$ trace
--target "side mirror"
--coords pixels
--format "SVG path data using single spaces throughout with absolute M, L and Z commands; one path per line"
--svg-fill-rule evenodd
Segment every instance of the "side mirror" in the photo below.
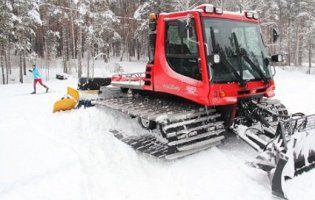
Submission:
M 273 43 L 274 43 L 278 40 L 279 36 L 279 34 L 277 30 L 276 29 L 272 29 L 272 31 Z
M 283 55 L 279 54 L 277 54 L 272 56 L 271 57 L 271 61 L 274 62 L 283 62 L 284 58 L 283 60 Z
M 271 74 L 273 78 L 276 74 L 276 70 L 275 66 L 272 66 L 271 70 Z
M 210 57 L 209 61 L 212 63 L 216 64 L 220 63 L 221 59 L 220 60 L 220 55 L 218 54 L 212 54 L 214 55 L 210 55 L 209 59 Z
M 209 47 L 207 43 L 204 43 L 205 50 L 206 52 L 206 56 L 209 57 L 210 55 L 210 51 Z

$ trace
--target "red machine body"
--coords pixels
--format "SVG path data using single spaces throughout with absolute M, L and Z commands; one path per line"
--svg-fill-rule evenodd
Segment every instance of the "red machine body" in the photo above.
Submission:
M 156 23 L 156 33 L 154 57 L 152 63 L 147 64 L 145 74 L 141 73 L 132 74 L 116 75 L 112 77 L 112 84 L 124 88 L 128 88 L 152 91 L 161 93 L 165 93 L 181 97 L 206 106 L 217 106 L 237 104 L 239 98 L 248 98 L 256 96 L 272 97 L 274 94 L 275 85 L 273 80 L 271 79 L 266 83 L 261 80 L 255 81 L 248 81 L 245 86 L 241 86 L 238 82 L 220 83 L 213 83 L 210 81 L 211 71 L 210 73 L 206 55 L 206 48 L 203 28 L 202 17 L 214 18 L 227 20 L 231 20 L 239 22 L 245 22 L 258 24 L 260 22 L 256 19 L 250 19 L 246 17 L 244 13 L 225 12 L 221 14 L 215 13 L 205 13 L 202 5 L 195 10 L 170 13 L 163 13 L 159 14 Z M 199 54 L 198 63 L 199 69 L 201 76 L 201 80 L 197 80 L 183 75 L 174 71 L 170 66 L 166 58 L 166 47 L 165 42 L 166 38 L 166 22 L 171 20 L 188 18 L 187 17 L 194 19 L 195 23 L 196 36 L 198 43 L 198 50 Z
M 286 198 L 282 185 L 286 177 L 291 177 L 313 167 L 315 162 L 314 145 L 307 142 L 315 136 L 311 132 L 315 126 L 315 115 L 306 116 L 302 113 L 297 113 L 290 116 L 284 105 L 276 99 L 266 99 L 274 96 L 275 85 L 271 73 L 269 62 L 281 62 L 282 58 L 281 54 L 269 56 L 263 41 L 259 25 L 258 14 L 254 12 L 233 13 L 224 11 L 209 4 L 204 4 L 193 10 L 181 12 L 155 14 L 150 15 L 149 30 L 149 60 L 144 73 L 123 74 L 112 76 L 111 87 L 104 89 L 106 99 L 98 104 L 129 114 L 133 118 L 137 117 L 139 124 L 147 130 L 159 129 L 160 133 L 157 138 L 164 137 L 163 142 L 151 135 L 135 137 L 116 131 L 112 132 L 116 137 L 140 152 L 169 160 L 181 157 L 207 149 L 228 137 L 227 133 L 231 131 L 235 133 L 244 141 L 261 153 L 251 165 L 267 172 L 270 179 L 273 194 L 282 198 Z M 125 94 L 128 88 L 132 90 L 134 95 Z M 278 35 L 273 33 L 273 42 L 277 39 Z M 237 129 L 238 125 L 242 125 L 247 128 Z
M 315 126 L 315 115 L 306 116 L 302 113 L 297 113 L 290 116 L 284 105 L 276 99 L 266 99 L 274 96 L 275 85 L 271 73 L 269 62 L 281 62 L 282 58 L 281 54 L 269 56 L 262 38 L 257 13 L 248 11 L 240 13 L 227 12 L 208 4 L 204 4 L 193 10 L 180 12 L 155 14 L 150 15 L 149 32 L 149 60 L 144 73 L 123 74 L 112 76 L 111 87 L 105 89 L 103 94 L 108 94 L 108 98 L 98 104 L 129 114 L 133 118 L 137 117 L 139 124 L 147 130 L 160 129 L 159 137 L 148 135 L 136 137 L 115 131 L 113 133 L 117 138 L 140 152 L 169 160 L 192 154 L 211 147 L 228 136 L 228 132 L 232 131 L 252 147 L 261 153 L 251 165 L 267 172 L 271 182 L 272 194 L 285 199 L 284 191 L 282 185 L 286 177 L 290 177 L 313 167 L 315 162 L 315 154 L 314 145 L 308 142 L 315 136 L 311 133 Z M 275 42 L 278 36 L 273 30 L 273 41 Z M 127 88 L 131 89 L 134 95 L 126 94 Z M 237 129 L 238 124 L 248 128 Z M 164 137 L 163 142 L 156 138 Z

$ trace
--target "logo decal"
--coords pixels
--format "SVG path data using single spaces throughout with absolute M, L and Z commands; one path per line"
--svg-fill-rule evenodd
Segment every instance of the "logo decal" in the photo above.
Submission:
M 197 91 L 197 88 L 192 86 L 186 86 L 186 89 L 187 93 L 194 95 L 196 95 Z
M 172 84 L 164 84 L 163 87 L 168 89 L 171 90 L 178 91 L 176 92 L 180 91 L 180 87 Z

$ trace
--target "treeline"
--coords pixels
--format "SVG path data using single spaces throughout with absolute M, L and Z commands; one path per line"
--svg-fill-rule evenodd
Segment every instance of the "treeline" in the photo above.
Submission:
M 148 16 L 149 12 L 166 12 L 192 9 L 196 6 L 203 3 L 211 3 L 230 11 L 249 10 L 255 10 L 260 13 L 263 30 L 268 35 L 272 28 L 277 28 L 281 34 L 280 42 L 276 45 L 270 43 L 270 37 L 265 39 L 270 45 L 270 52 L 281 51 L 285 56 L 285 65 L 299 65 L 310 60 L 312 56 L 312 46 L 315 36 L 314 32 L 315 2 L 311 0 L 236 0 L 232 1 L 214 0 L 188 0 L 184 1 L 166 0 L 150 0 L 56 0 L 1 0 L 0 5 L 0 64 L 3 84 L 7 83 L 14 67 L 19 69 L 20 82 L 23 82 L 23 77 L 26 73 L 26 58 L 32 58 L 34 63 L 37 57 L 45 60 L 45 67 L 49 70 L 52 61 L 57 58 L 62 58 L 63 72 L 68 73 L 75 69 L 80 78 L 83 68 L 89 77 L 93 71 L 93 60 L 102 58 L 106 63 L 113 57 L 130 60 L 147 56 L 148 44 L 147 32 Z M 13 56 L 18 59 L 18 66 L 13 66 L 12 61 Z

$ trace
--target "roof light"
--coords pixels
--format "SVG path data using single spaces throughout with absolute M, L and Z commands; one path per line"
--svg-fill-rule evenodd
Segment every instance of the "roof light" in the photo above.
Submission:
M 253 11 L 247 11 L 246 13 L 245 11 L 245 16 L 248 18 L 258 20 L 259 18 L 259 14 L 257 12 Z
M 204 11 L 207 13 L 213 13 L 215 11 L 215 7 L 211 4 L 207 4 L 206 6 L 205 4 Z
M 253 18 L 254 13 L 252 12 L 245 12 L 245 16 L 248 18 Z
M 221 14 L 223 13 L 223 10 L 224 9 L 215 7 L 211 4 L 206 4 L 204 7 L 204 12 L 208 13 L 212 13 Z
M 259 18 L 259 14 L 258 13 L 254 13 L 253 16 L 254 19 L 258 20 Z
M 150 21 L 156 21 L 157 19 L 157 14 L 155 13 L 150 13 L 149 16 Z
M 223 9 L 221 8 L 215 8 L 215 13 L 220 14 L 224 13 L 223 12 Z

